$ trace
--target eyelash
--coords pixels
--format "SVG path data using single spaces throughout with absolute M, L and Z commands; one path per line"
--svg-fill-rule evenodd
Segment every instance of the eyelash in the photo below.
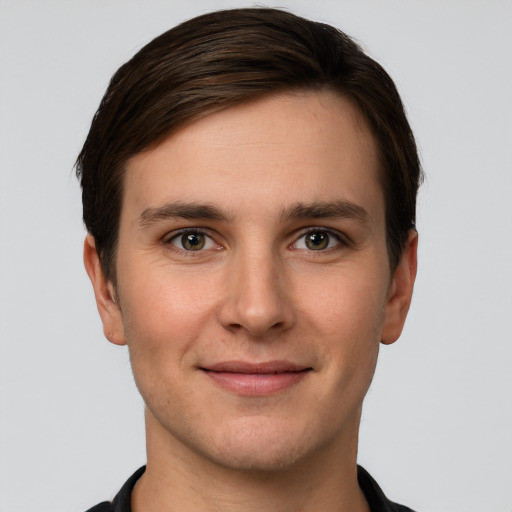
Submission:
M 169 236 L 165 236 L 164 243 L 167 245 L 173 245 L 175 250 L 188 256 L 195 256 L 199 253 L 204 251 L 203 247 L 199 250 L 188 250 L 182 247 L 179 247 L 172 242 L 181 239 L 185 236 L 201 235 L 206 238 L 205 245 L 212 244 L 220 248 L 219 244 L 216 243 L 212 237 L 199 228 L 186 228 L 173 233 Z M 207 247 L 207 249 L 212 249 L 212 247 Z
M 323 227 L 311 227 L 306 230 L 302 232 L 298 238 L 290 245 L 297 250 L 304 250 L 312 253 L 316 252 L 323 253 L 343 247 L 347 246 L 349 243 L 346 237 L 341 233 L 335 230 L 330 229 Z M 296 247 L 300 240 L 305 239 L 308 235 L 312 235 L 315 234 L 326 234 L 329 238 L 328 244 L 330 244 L 332 238 L 336 241 L 336 245 L 332 247 L 328 247 L 324 249 L 320 249 L 316 250 L 309 248 L 298 248 Z
M 323 227 L 309 227 L 301 233 L 289 247 L 296 250 L 303 250 L 312 253 L 323 253 L 343 247 L 347 246 L 350 242 L 345 235 L 337 231 Z M 213 247 L 202 247 L 196 251 L 177 246 L 173 242 L 187 235 L 201 235 L 205 237 L 205 245 L 216 245 L 215 249 L 222 249 L 221 245 L 216 243 L 212 236 L 200 228 L 186 228 L 173 233 L 165 237 L 164 242 L 167 245 L 172 245 L 176 251 L 189 256 L 196 256 L 205 251 L 213 249 Z M 297 248 L 298 243 L 307 236 L 318 233 L 328 235 L 328 244 L 330 245 L 333 237 L 336 242 L 335 246 L 316 250 L 309 248 Z

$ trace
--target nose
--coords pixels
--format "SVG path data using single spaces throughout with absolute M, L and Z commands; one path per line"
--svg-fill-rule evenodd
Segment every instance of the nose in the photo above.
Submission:
M 244 331 L 252 337 L 260 338 L 278 333 L 288 329 L 294 323 L 294 311 L 286 289 L 286 280 L 278 262 L 274 261 L 271 255 L 258 255 L 240 254 L 231 263 L 228 273 L 226 291 L 219 312 L 219 319 L 223 327 L 233 332 Z

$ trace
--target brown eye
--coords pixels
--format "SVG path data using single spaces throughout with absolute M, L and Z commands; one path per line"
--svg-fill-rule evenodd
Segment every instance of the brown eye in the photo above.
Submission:
M 168 243 L 183 251 L 192 252 L 197 252 L 205 250 L 212 249 L 216 247 L 214 240 L 209 236 L 202 232 L 194 230 L 182 232 L 177 234 L 168 240 Z
M 205 245 L 206 241 L 204 235 L 200 233 L 189 233 L 181 236 L 181 243 L 183 248 L 190 251 L 195 251 L 203 249 Z
M 332 249 L 336 247 L 344 245 L 342 235 L 332 230 L 317 228 L 319 229 L 312 229 L 301 236 L 297 240 L 293 245 L 293 249 L 297 249 L 311 251 L 322 251 Z
M 321 250 L 326 249 L 329 245 L 330 238 L 329 234 L 325 232 L 318 231 L 316 232 L 312 232 L 305 235 L 305 243 L 308 249 L 313 250 Z

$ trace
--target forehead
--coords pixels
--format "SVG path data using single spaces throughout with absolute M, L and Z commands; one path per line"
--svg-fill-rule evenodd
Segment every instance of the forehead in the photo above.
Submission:
M 230 108 L 208 116 L 181 129 L 155 147 L 132 158 L 126 167 L 123 211 L 130 210 L 133 215 L 140 214 L 146 208 L 173 201 L 222 204 L 225 208 L 253 211 L 259 206 L 266 209 L 285 209 L 289 203 L 320 201 L 345 200 L 357 203 L 365 202 L 370 209 L 382 207 L 382 194 L 378 180 L 378 161 L 375 141 L 363 117 L 349 100 L 328 92 L 298 92 L 275 95 Z

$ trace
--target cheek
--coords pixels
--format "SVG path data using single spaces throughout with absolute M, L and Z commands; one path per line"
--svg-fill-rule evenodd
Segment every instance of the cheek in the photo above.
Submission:
M 327 386 L 330 381 L 334 386 L 333 391 L 347 397 L 347 393 L 353 395 L 354 403 L 364 395 L 371 381 L 375 369 L 380 343 L 380 336 L 383 323 L 385 300 L 387 293 L 387 282 L 380 273 L 355 274 L 341 271 L 328 282 L 324 282 L 322 293 L 310 293 L 302 304 L 302 317 L 316 340 L 326 369 L 325 377 Z M 354 275 L 365 276 L 356 279 Z
M 309 293 L 303 295 L 301 310 L 302 315 L 308 318 L 314 324 L 314 328 L 322 335 L 318 338 L 332 339 L 337 337 L 351 343 L 371 341 L 379 338 L 384 315 L 384 310 L 387 293 L 387 280 L 383 279 L 382 274 L 358 273 L 343 270 L 330 276 L 329 280 L 318 283 L 315 289 L 309 289 Z
M 209 328 L 215 308 L 215 294 L 213 290 L 199 283 L 197 277 L 182 275 L 167 275 L 163 272 L 157 272 L 150 276 L 146 275 L 131 281 L 124 286 L 120 286 L 119 294 L 123 315 L 123 322 L 133 368 L 135 374 L 143 374 L 150 369 L 152 374 L 160 368 L 167 373 L 180 366 L 181 361 L 188 354 L 195 343 Z

